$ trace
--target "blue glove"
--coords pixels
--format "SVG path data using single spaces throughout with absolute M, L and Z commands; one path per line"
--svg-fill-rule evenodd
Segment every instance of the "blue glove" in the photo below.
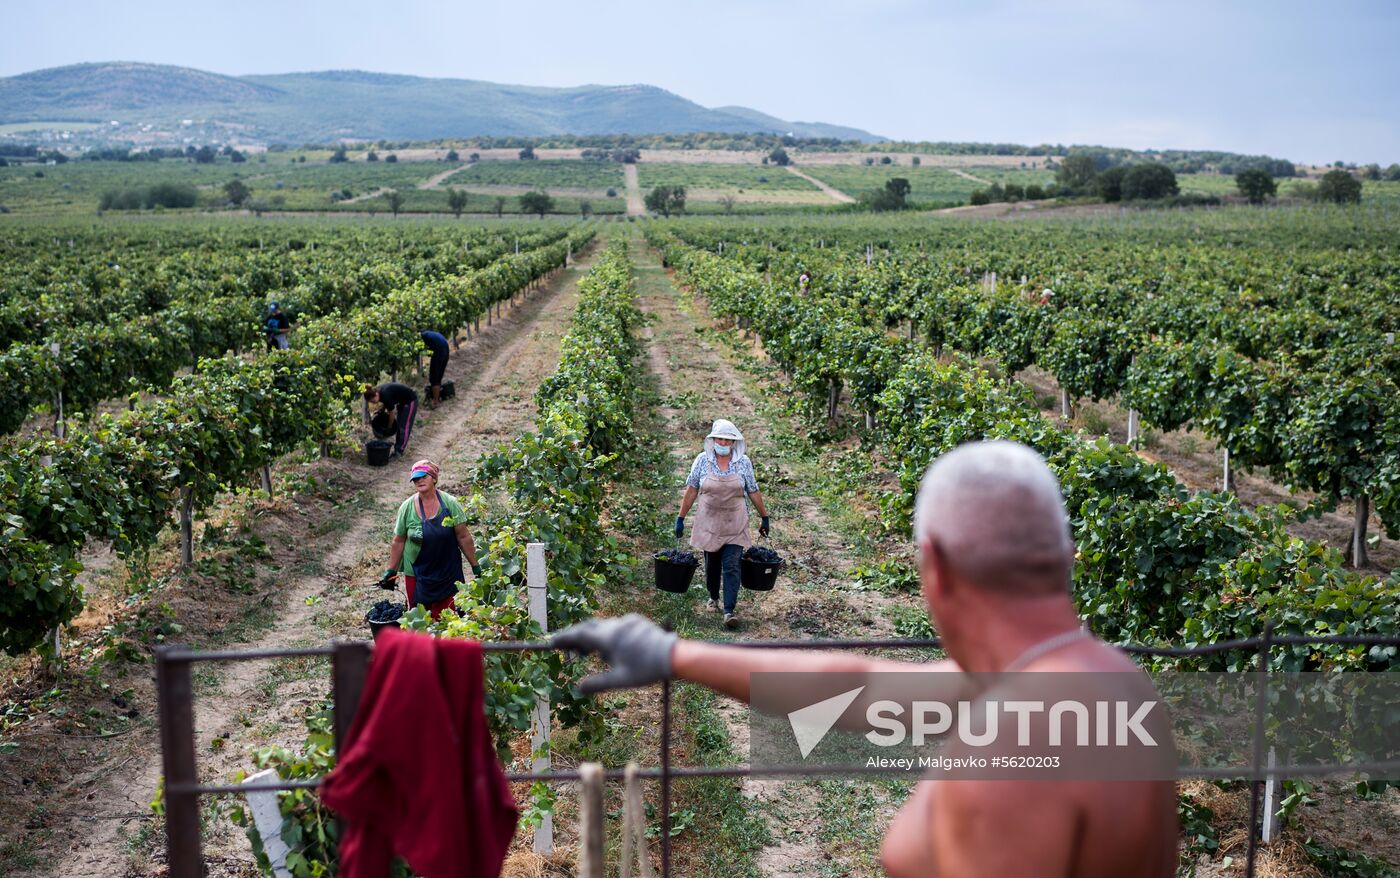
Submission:
M 684 516 L 677 516 L 674 531 L 675 537 L 679 539 L 683 535 L 684 523 Z
M 769 537 L 770 531 L 770 521 L 768 516 L 761 517 L 761 521 L 759 529 L 759 533 L 761 537 L 765 538 Z

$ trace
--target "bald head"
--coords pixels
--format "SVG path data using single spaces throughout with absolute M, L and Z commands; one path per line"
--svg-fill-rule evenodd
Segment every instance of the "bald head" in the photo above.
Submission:
M 1032 595 L 1067 590 L 1073 563 L 1074 549 L 1059 485 L 1041 456 L 1025 446 L 1007 440 L 966 444 L 941 457 L 926 470 L 916 502 L 915 539 L 920 543 L 932 541 L 951 568 L 969 582 L 988 591 Z

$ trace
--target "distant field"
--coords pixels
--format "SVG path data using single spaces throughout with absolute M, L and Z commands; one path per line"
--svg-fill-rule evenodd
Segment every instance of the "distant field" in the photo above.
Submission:
M 234 176 L 231 164 L 200 165 L 181 160 L 139 163 L 71 161 L 62 165 L 29 165 L 0 168 L 0 204 L 15 212 L 59 214 L 95 212 L 102 195 L 105 191 L 148 186 L 159 183 L 178 183 L 211 188 L 220 187 Z
M 1234 177 L 1220 174 L 1178 174 L 1177 179 L 1178 185 L 1181 192 L 1195 192 L 1214 195 L 1234 195 L 1238 193 Z M 1279 180 L 1280 187 L 1286 191 L 1291 181 Z
M 705 190 L 709 197 L 717 198 L 724 194 L 775 193 L 811 193 L 825 202 L 826 198 L 815 186 L 777 166 L 722 164 L 685 164 L 681 163 L 651 164 L 644 161 L 637 165 L 639 184 L 644 192 L 658 186 L 684 186 L 688 189 Z
M 1215 174 L 1182 174 L 1177 177 L 1181 192 L 1197 192 L 1221 196 L 1239 195 L 1234 176 Z M 1389 205 L 1400 204 L 1400 182 L 1382 181 L 1363 181 L 1362 204 Z M 1289 197 L 1298 183 L 1316 184 L 1316 179 L 1305 180 L 1289 178 L 1276 179 L 1279 197 Z
M 878 165 L 871 166 L 849 166 L 845 165 L 803 166 L 804 172 L 853 197 L 859 198 L 862 194 L 882 188 L 888 180 L 897 177 L 909 179 L 912 189 L 907 200 L 914 205 L 966 202 L 974 189 L 983 188 L 981 184 L 959 176 L 948 170 L 940 168 L 886 166 Z
M 34 122 L 12 123 L 0 124 L 0 135 L 19 134 L 37 131 L 87 131 L 102 127 L 100 123 L 76 122 L 50 122 L 38 121 Z
M 604 190 L 608 188 L 622 189 L 624 185 L 622 165 L 616 163 L 575 160 L 547 160 L 517 161 L 481 161 L 468 166 L 445 181 L 447 185 L 500 185 L 550 188 L 557 187 Z
M 581 202 L 586 201 L 590 204 L 590 213 L 598 215 L 619 214 L 625 212 L 625 199 L 621 197 L 613 198 L 584 198 L 554 195 L 555 207 L 552 213 L 563 215 L 581 215 Z M 399 190 L 403 197 L 402 213 L 449 213 L 447 189 L 423 190 L 412 188 Z M 365 212 L 388 213 L 390 210 L 386 194 L 349 203 L 340 203 L 329 209 L 337 212 Z M 463 212 L 473 214 L 495 213 L 496 196 L 492 195 L 468 192 L 468 200 Z M 509 215 L 521 213 L 518 196 L 504 196 L 503 213 Z

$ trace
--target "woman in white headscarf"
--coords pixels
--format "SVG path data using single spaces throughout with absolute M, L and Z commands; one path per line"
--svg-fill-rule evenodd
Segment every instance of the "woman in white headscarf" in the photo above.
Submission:
M 743 550 L 752 543 L 748 531 L 749 516 L 747 501 L 751 499 L 761 518 L 759 533 L 766 538 L 769 533 L 769 518 L 765 503 L 757 484 L 752 463 L 746 454 L 746 444 L 741 433 L 730 420 L 715 420 L 705 443 L 705 449 L 696 458 L 689 473 L 675 526 L 675 534 L 678 539 L 683 533 L 685 518 L 695 501 L 699 500 L 691 541 L 693 547 L 704 552 L 706 579 L 710 608 L 722 612 L 725 627 L 733 629 L 738 624 L 735 612 L 740 585 L 740 561 Z

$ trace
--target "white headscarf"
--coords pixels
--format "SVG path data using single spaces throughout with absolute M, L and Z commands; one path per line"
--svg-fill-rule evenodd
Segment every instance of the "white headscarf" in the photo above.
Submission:
M 705 440 L 705 451 L 711 458 L 715 458 L 714 443 L 714 438 L 726 438 L 734 440 L 733 451 L 731 455 L 731 461 L 736 461 L 745 456 L 746 450 L 746 443 L 741 433 L 733 423 L 724 419 L 718 419 L 713 422 L 712 428 Z

